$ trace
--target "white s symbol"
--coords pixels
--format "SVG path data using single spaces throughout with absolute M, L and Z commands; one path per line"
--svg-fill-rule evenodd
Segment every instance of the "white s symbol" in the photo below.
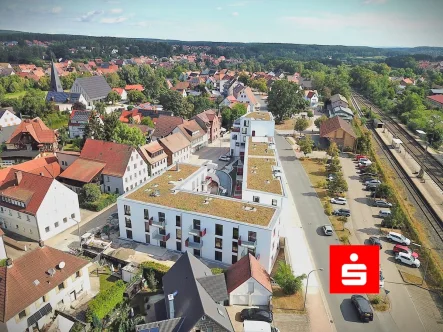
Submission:
M 342 267 L 342 284 L 348 286 L 361 286 L 366 284 L 367 280 L 367 272 L 353 272 L 356 271 L 366 271 L 367 268 L 365 264 L 344 264 Z M 358 259 L 358 255 L 354 253 L 349 257 L 352 262 L 356 262 Z M 343 279 L 345 278 L 354 278 L 352 279 Z

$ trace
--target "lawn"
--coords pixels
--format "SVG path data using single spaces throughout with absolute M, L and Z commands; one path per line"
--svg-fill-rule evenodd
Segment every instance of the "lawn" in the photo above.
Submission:
M 304 313 L 303 309 L 304 299 L 303 293 L 300 291 L 293 295 L 288 295 L 284 294 L 280 287 L 276 286 L 277 287 L 273 287 L 273 295 L 272 300 L 273 312 L 290 313 Z
M 379 294 L 367 294 L 368 298 L 371 303 L 372 307 L 377 311 L 386 311 L 390 309 L 390 302 L 383 289 L 381 289 Z
M 79 148 L 73 144 L 71 143 L 67 143 L 69 144 L 65 144 L 65 147 L 64 145 L 63 150 L 68 151 L 75 151 L 79 152 L 80 150 L 80 148 Z
M 5 99 L 12 99 L 19 98 L 23 97 L 26 93 L 25 89 L 24 91 L 20 91 L 12 93 L 6 93 L 4 96 Z
M 109 268 L 107 267 L 106 267 L 99 270 L 100 290 L 102 292 L 106 291 L 107 290 L 114 285 L 114 283 L 119 279 L 111 275 L 111 272 Z
M 288 120 L 284 120 L 284 122 L 279 124 L 276 124 L 275 127 L 276 130 L 293 130 L 294 128 L 295 123 L 295 119 L 286 119 Z

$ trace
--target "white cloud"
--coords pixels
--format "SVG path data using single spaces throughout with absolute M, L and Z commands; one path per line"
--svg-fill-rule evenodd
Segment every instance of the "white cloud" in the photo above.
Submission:
M 108 24 L 112 24 L 121 23 L 127 20 L 127 18 L 125 17 L 109 17 L 105 18 L 102 18 L 100 22 L 103 23 Z
M 217 7 L 216 10 L 220 10 L 218 11 L 222 10 L 222 7 Z
M 232 15 L 235 16 L 239 16 L 239 13 L 237 12 L 233 12 Z
M 100 15 L 104 13 L 103 12 L 102 10 L 97 10 L 88 12 L 84 15 L 82 15 L 79 19 L 78 17 L 78 21 L 85 22 L 91 22 L 95 17 Z
M 119 8 L 113 8 L 115 9 L 111 9 L 110 12 L 114 14 L 122 13 L 123 11 L 123 9 Z
M 141 22 L 137 22 L 130 25 L 136 26 L 143 27 L 148 27 L 149 25 L 149 21 L 139 21 Z
M 363 3 L 366 4 L 383 4 L 387 2 L 389 0 L 364 0 Z
M 61 12 L 62 11 L 62 7 L 58 6 L 57 7 L 53 7 L 51 10 L 51 11 L 53 14 L 57 14 Z

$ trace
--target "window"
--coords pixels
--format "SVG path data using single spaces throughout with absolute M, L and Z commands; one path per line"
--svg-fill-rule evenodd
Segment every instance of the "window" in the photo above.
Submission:
M 80 277 L 81 276 L 81 272 L 79 271 L 78 270 L 75 274 L 75 277 L 76 279 Z
M 277 206 L 277 200 L 276 199 L 272 199 L 272 204 L 273 206 Z
M 127 171 L 130 171 L 130 166 L 127 166 Z
M 59 225 L 59 222 L 55 222 L 54 225 L 56 229 Z
M 181 227 L 181 216 L 177 215 L 176 218 L 176 227 Z
M 16 229 L 19 229 L 19 225 L 16 225 Z
M 233 239 L 237 240 L 239 236 L 239 229 L 237 228 L 233 228 Z
M 130 218 L 125 217 L 125 224 L 127 228 L 132 228 L 132 223 Z
M 110 186 L 107 186 L 107 192 L 110 192 Z
M 194 249 L 194 253 L 193 251 L 194 256 L 199 257 L 200 257 L 200 250 L 196 249 Z
M 232 255 L 232 264 L 235 264 L 237 261 L 237 256 L 236 255 Z
M 64 283 L 62 283 L 58 285 L 58 289 L 59 291 L 64 289 L 65 287 Z
M 132 215 L 131 214 L 130 210 L 130 206 L 126 205 L 124 205 L 124 214 L 128 216 Z
M 215 248 L 220 249 L 222 249 L 223 240 L 220 238 L 215 238 Z
M 145 222 L 145 232 L 149 232 L 149 228 L 150 228 L 149 222 Z
M 45 232 L 49 232 L 50 231 L 50 227 L 48 225 L 45 229 Z
M 222 252 L 216 251 L 215 252 L 215 260 L 220 261 L 222 261 Z
M 110 182 L 110 178 L 111 177 L 107 176 L 107 182 Z
M 126 176 L 125 181 L 126 182 L 128 182 L 128 178 Z
M 216 224 L 215 230 L 215 234 L 218 236 L 223 236 L 223 225 Z
M 75 218 L 76 217 L 74 212 L 73 214 L 72 212 L 71 217 L 71 218 Z
M 253 196 L 253 202 L 258 203 L 260 202 L 260 197 L 258 196 Z
M 182 238 L 182 230 L 180 229 L 176 229 L 176 239 L 181 240 Z
M 22 319 L 26 317 L 26 310 L 24 310 L 20 312 L 19 315 L 19 319 Z
M 149 210 L 148 209 L 144 209 L 144 219 L 147 220 L 149 219 Z
M 200 220 L 193 219 L 193 229 L 201 230 L 200 229 L 201 224 L 200 226 Z
M 67 218 L 65 218 L 67 217 L 63 218 L 63 222 L 66 223 L 67 222 Z
M 242 128 L 242 134 L 247 134 L 247 128 Z
M 165 213 L 161 212 L 160 213 L 159 211 L 158 216 L 160 222 L 164 222 L 165 220 Z
M 257 241 L 256 240 L 256 232 L 250 231 L 248 231 L 248 241 L 253 242 Z
M 126 230 L 126 236 L 128 239 L 132 239 L 133 238 L 132 235 L 132 230 Z
M 233 252 L 237 253 L 238 251 L 238 242 L 233 241 L 232 244 L 232 252 Z

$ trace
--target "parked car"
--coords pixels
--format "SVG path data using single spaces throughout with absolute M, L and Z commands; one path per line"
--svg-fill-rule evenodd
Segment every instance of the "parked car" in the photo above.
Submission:
M 347 202 L 346 198 L 342 197 L 334 197 L 336 198 L 331 198 L 330 201 L 332 204 L 345 205 Z
M 271 311 L 265 309 L 255 308 L 249 308 L 247 309 L 243 309 L 240 314 L 240 315 L 241 320 L 245 320 L 264 321 L 270 323 L 272 323 L 273 319 L 273 315 Z
M 219 160 L 224 161 L 229 161 L 230 159 L 231 158 L 225 155 L 223 155 L 219 157 Z
M 382 218 L 387 218 L 391 216 L 391 211 L 389 210 L 380 210 L 378 214 L 379 217 Z
M 372 308 L 368 300 L 364 297 L 360 295 L 352 295 L 351 297 L 351 301 L 357 310 L 358 311 L 359 319 L 364 322 L 374 321 L 373 320 L 373 313 Z
M 384 200 L 375 200 L 374 202 L 374 206 L 381 207 L 392 207 L 392 203 L 390 203 Z
M 398 252 L 400 253 L 396 253 L 395 258 L 396 260 L 401 262 L 410 266 L 417 267 L 417 268 L 420 267 L 420 261 L 412 256 L 411 254 L 404 253 L 402 252 Z
M 364 168 L 360 170 L 360 176 L 363 180 L 373 178 L 373 179 L 377 179 L 378 175 L 379 174 L 368 172 L 365 173 L 366 168 Z
M 379 275 L 379 287 L 382 288 L 384 287 L 384 279 L 385 279 L 382 273 L 382 270 L 380 270 Z
M 381 181 L 377 179 L 373 179 L 375 178 L 371 179 L 367 179 L 365 182 L 365 185 L 376 184 L 381 184 Z
M 370 237 L 368 241 L 370 245 L 378 245 L 382 250 L 382 244 L 379 238 L 377 237 Z
M 374 192 L 377 190 L 377 186 L 371 185 L 369 185 L 365 187 L 365 190 L 369 191 Z
M 388 240 L 399 243 L 405 245 L 410 245 L 411 241 L 407 238 L 401 234 L 394 232 L 389 232 L 387 236 Z
M 332 214 L 338 216 L 342 216 L 349 217 L 351 214 L 349 209 L 345 209 L 341 208 L 341 209 L 334 210 Z
M 370 158 L 364 157 L 361 158 L 357 161 L 360 163 L 364 163 L 371 160 L 368 159 Z
M 368 159 L 366 155 L 362 155 L 360 154 L 356 156 L 356 161 L 358 161 L 363 158 L 366 159 Z
M 417 258 L 419 257 L 418 253 L 414 252 L 413 250 L 406 246 L 398 244 L 396 244 L 393 248 L 394 253 L 400 253 L 398 252 L 406 253 L 411 255 L 415 258 Z
M 322 228 L 325 235 L 328 236 L 332 236 L 333 234 L 333 230 L 331 226 L 329 225 L 324 225 Z

